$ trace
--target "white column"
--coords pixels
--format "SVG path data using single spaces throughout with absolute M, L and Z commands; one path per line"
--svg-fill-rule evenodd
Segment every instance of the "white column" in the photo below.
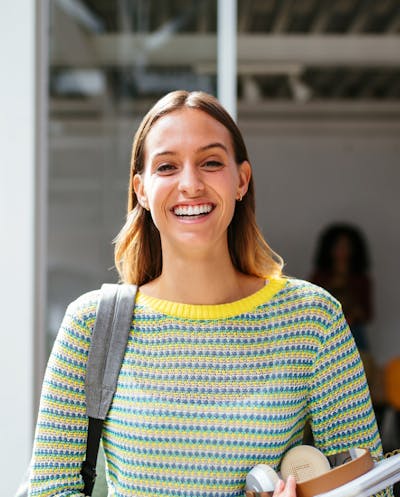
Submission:
M 2 2 L 0 26 L 0 59 L 2 63 L 2 75 L 0 79 L 0 148 L 1 152 L 0 167 L 0 220 L 1 240 L 0 249 L 1 271 L 0 304 L 1 319 L 0 376 L 2 380 L 0 419 L 0 465 L 2 472 L 1 495 L 13 495 L 30 458 L 33 429 L 34 336 L 36 315 L 35 308 L 35 222 L 37 214 L 35 198 L 35 142 L 37 122 L 35 117 L 36 99 L 36 77 L 35 38 L 36 6 L 33 0 L 22 0 L 18 2 Z
M 237 0 L 218 0 L 217 29 L 217 94 L 220 101 L 230 114 L 236 121 L 237 109 Z

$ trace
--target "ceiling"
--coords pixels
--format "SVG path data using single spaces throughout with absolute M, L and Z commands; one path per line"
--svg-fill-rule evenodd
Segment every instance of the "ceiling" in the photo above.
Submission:
M 249 103 L 268 102 L 359 102 L 400 103 L 400 0 L 238 0 L 238 89 L 240 101 Z M 51 19 L 50 82 L 53 101 L 69 98 L 85 98 L 105 95 L 127 101 L 137 98 L 153 98 L 176 87 L 201 88 L 215 92 L 216 80 L 216 44 L 217 0 L 186 1 L 182 0 L 56 0 L 53 4 Z

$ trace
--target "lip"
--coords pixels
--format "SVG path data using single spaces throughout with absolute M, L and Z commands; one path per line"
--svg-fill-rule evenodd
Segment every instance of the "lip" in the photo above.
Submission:
M 213 202 L 207 201 L 201 202 L 200 200 L 195 202 L 183 202 L 175 204 L 170 210 L 171 214 L 177 219 L 181 222 L 188 223 L 193 223 L 200 222 L 208 218 L 210 214 L 214 211 L 216 206 Z M 199 206 L 206 206 L 210 207 L 209 212 L 196 215 L 187 216 L 181 215 L 176 214 L 176 210 L 180 208 L 189 207 L 195 208 Z
M 173 213 L 175 209 L 181 207 L 193 207 L 205 205 L 209 206 L 213 209 L 215 208 L 215 204 L 213 202 L 207 201 L 197 201 L 195 202 L 184 202 L 178 203 L 172 206 L 170 210 L 171 210 Z

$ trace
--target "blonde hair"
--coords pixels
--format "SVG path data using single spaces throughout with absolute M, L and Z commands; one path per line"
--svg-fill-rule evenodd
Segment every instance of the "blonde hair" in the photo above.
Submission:
M 132 150 L 127 215 L 126 223 L 115 239 L 115 264 L 122 282 L 141 285 L 158 277 L 162 270 L 162 255 L 160 235 L 149 213 L 139 203 L 133 187 L 133 179 L 136 174 L 142 174 L 144 170 L 144 152 L 146 137 L 156 121 L 165 115 L 183 108 L 199 109 L 223 124 L 230 133 L 237 165 L 249 160 L 245 144 L 239 128 L 215 97 L 203 92 L 174 91 L 161 98 L 150 110 L 143 119 L 135 135 Z M 243 273 L 264 278 L 281 276 L 283 264 L 283 259 L 268 246 L 257 225 L 255 217 L 255 205 L 254 184 L 251 177 L 247 192 L 241 202 L 237 202 L 232 220 L 228 228 L 228 245 L 231 259 L 235 267 Z

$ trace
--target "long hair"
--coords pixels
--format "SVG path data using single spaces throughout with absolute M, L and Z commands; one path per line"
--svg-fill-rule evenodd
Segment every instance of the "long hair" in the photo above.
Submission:
M 144 151 L 146 138 L 153 125 L 162 117 L 172 112 L 185 108 L 201 110 L 222 124 L 230 132 L 237 165 L 249 159 L 242 135 L 236 124 L 215 97 L 203 92 L 174 91 L 166 95 L 157 102 L 144 117 L 135 135 L 132 150 L 126 222 L 115 240 L 115 265 L 123 282 L 141 285 L 158 277 L 162 270 L 162 255 L 160 235 L 152 220 L 150 213 L 139 204 L 133 185 L 134 176 L 144 172 Z M 281 257 L 274 252 L 265 241 L 256 223 L 254 185 L 251 177 L 247 192 L 241 202 L 237 202 L 232 220 L 228 228 L 228 244 L 230 256 L 235 267 L 243 273 L 264 278 L 281 275 L 283 264 Z
M 349 264 L 350 273 L 355 274 L 363 274 L 369 270 L 370 262 L 367 244 L 363 235 L 359 229 L 352 225 L 344 223 L 338 223 L 328 226 L 322 233 L 318 242 L 314 262 L 317 270 L 329 272 L 333 269 L 333 249 L 339 239 L 344 236 L 348 239 L 351 249 Z

